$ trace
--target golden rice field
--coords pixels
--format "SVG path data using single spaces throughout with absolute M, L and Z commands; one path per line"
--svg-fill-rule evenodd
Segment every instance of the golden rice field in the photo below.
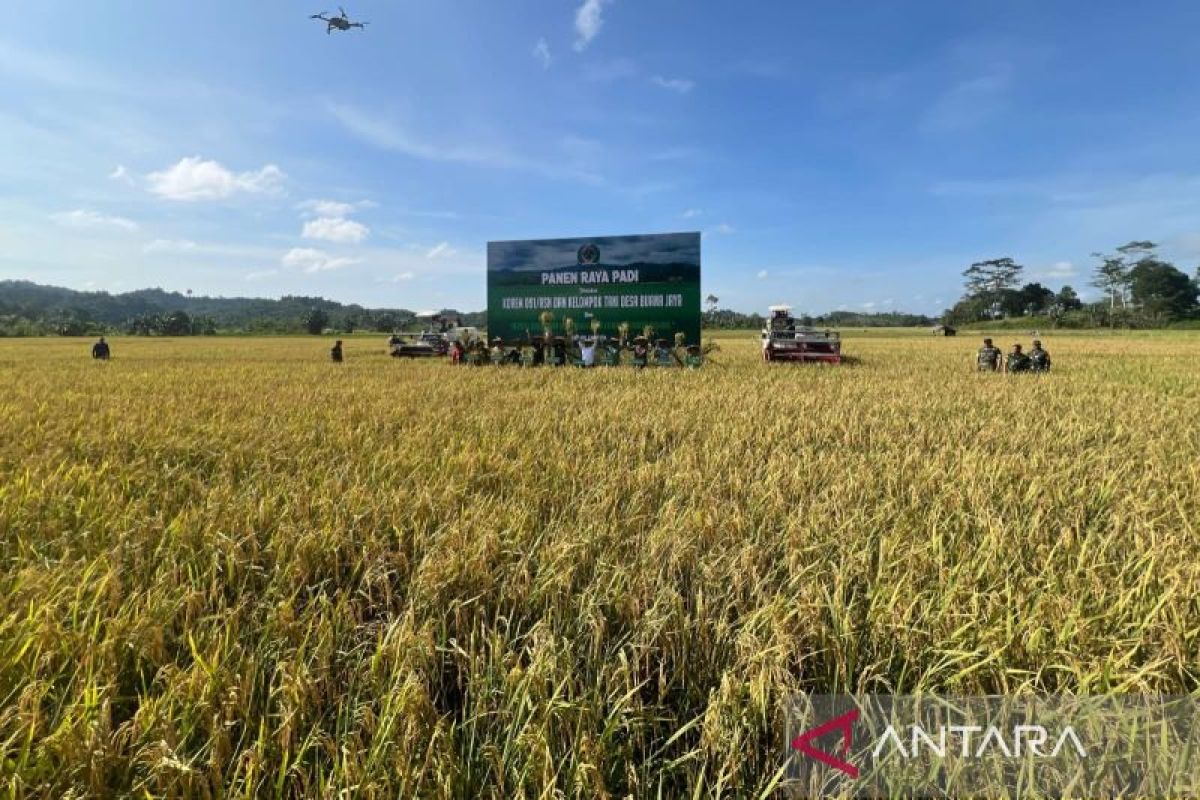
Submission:
M 786 753 L 780 709 L 794 692 L 1200 692 L 1200 334 L 1044 336 L 1056 367 L 1050 377 L 979 375 L 972 370 L 977 338 L 846 334 L 846 350 L 861 360 L 850 368 L 763 366 L 752 337 L 724 337 L 717 362 L 698 372 L 473 368 L 389 360 L 381 337 L 347 340 L 345 365 L 328 363 L 328 339 L 115 340 L 112 363 L 92 363 L 84 340 L 0 341 L 0 782 L 7 797 L 335 797 L 442 798 L 759 797 L 776 793 Z

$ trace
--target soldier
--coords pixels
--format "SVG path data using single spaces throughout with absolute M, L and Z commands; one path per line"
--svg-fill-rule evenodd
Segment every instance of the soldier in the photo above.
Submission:
M 1028 355 L 1030 362 L 1031 371 L 1040 373 L 1049 372 L 1051 365 L 1051 361 L 1049 353 L 1042 348 L 1042 344 L 1040 340 L 1035 339 L 1033 342 L 1033 347 Z
M 1002 354 L 999 348 L 994 347 L 992 338 L 984 338 L 983 345 L 977 353 L 977 369 L 980 371 L 990 371 L 994 372 L 1000 370 L 1002 362 Z
M 331 353 L 332 362 L 339 363 L 343 362 L 343 344 L 342 340 L 337 340 L 329 353 Z
M 1008 354 L 1005 365 L 1005 372 L 1010 373 L 1017 373 L 1029 371 L 1031 365 L 1029 356 L 1022 352 L 1022 346 L 1014 343 L 1012 351 Z
M 654 351 L 654 362 L 656 366 L 663 367 L 676 366 L 679 362 L 678 356 L 668 347 L 668 343 L 666 339 L 657 339 Z
M 93 359 L 100 360 L 109 360 L 111 353 L 110 348 L 104 337 L 100 337 L 98 341 L 94 344 L 91 352 Z
M 608 338 L 604 344 L 601 354 L 602 365 L 612 367 L 619 366 L 620 362 L 621 343 L 616 339 Z

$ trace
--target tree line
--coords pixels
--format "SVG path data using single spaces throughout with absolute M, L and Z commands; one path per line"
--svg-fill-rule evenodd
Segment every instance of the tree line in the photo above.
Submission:
M 83 292 L 24 281 L 0 281 L 0 335 L 12 336 L 124 334 L 173 336 L 210 335 L 221 333 L 290 334 L 351 333 L 355 331 L 389 332 L 420 329 L 423 323 L 414 312 L 404 309 L 371 308 L 343 304 L 319 297 L 287 296 L 280 299 L 204 297 L 152 288 L 125 293 Z M 443 314 L 461 319 L 463 324 L 484 327 L 486 319 L 484 312 L 462 313 L 447 309 Z
M 1093 253 L 1094 263 L 1090 284 L 1103 292 L 1103 300 L 1085 304 L 1072 286 L 1064 285 L 1056 292 L 1037 282 L 1022 283 L 1025 268 L 1010 257 L 990 259 L 973 263 L 964 271 L 965 293 L 956 305 L 945 312 L 943 319 L 948 324 L 964 324 L 1022 317 L 1047 317 L 1052 325 L 1067 327 L 1156 327 L 1190 319 L 1200 319 L 1200 267 L 1193 278 L 1158 255 L 1158 245 L 1151 241 L 1140 240 L 1129 242 L 1108 253 Z

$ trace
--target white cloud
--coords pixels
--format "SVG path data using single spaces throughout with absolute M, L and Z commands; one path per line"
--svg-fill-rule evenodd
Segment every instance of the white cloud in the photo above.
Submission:
M 132 175 L 124 165 L 117 165 L 113 171 L 108 175 L 108 179 L 120 181 L 129 185 L 134 185 L 135 181 Z
M 82 229 L 116 229 L 129 232 L 139 231 L 138 223 L 123 217 L 106 215 L 92 210 L 78 209 L 68 212 L 58 213 L 51 215 L 51 219 L 58 224 L 67 227 Z
M 1077 268 L 1069 261 L 1059 261 L 1037 274 L 1036 277 L 1047 279 L 1063 279 L 1075 277 L 1078 273 Z
M 360 223 L 340 217 L 321 217 L 305 222 L 302 233 L 303 238 L 328 241 L 338 243 L 361 243 L 369 234 L 369 228 Z
M 688 79 L 676 78 L 668 79 L 660 75 L 656 75 L 651 78 L 651 82 L 656 86 L 682 94 L 690 92 L 695 87 L 695 82 Z
M 697 217 L 702 215 L 703 211 L 699 209 L 691 208 L 685 210 L 680 216 L 685 219 L 689 219 Z
M 709 234 L 729 235 L 735 232 L 735 229 L 729 223 L 723 222 L 705 232 Z
M 332 257 L 323 251 L 309 248 L 294 248 L 282 257 L 281 262 L 284 267 L 301 270 L 307 273 L 313 273 L 340 269 L 358 263 L 358 259 L 342 257 Z
M 533 57 L 539 61 L 544 69 L 548 69 L 552 60 L 551 52 L 548 44 L 545 38 L 539 38 L 532 51 Z
M 245 275 L 245 280 L 250 281 L 254 281 L 277 275 L 279 271 L 275 269 L 266 269 L 268 270 L 253 271 Z
M 176 240 L 156 239 L 142 246 L 143 252 L 149 254 L 154 253 L 173 252 L 177 253 L 194 251 L 199 247 L 196 242 L 188 240 Z
M 575 27 L 578 37 L 574 44 L 574 49 L 578 52 L 585 50 L 591 42 L 599 33 L 603 25 L 603 6 L 612 0 L 585 0 L 581 6 L 576 10 L 575 21 Z
M 431 260 L 440 257 L 451 257 L 458 252 L 450 247 L 448 242 L 443 241 L 428 251 L 426 258 Z
M 768 271 L 764 269 L 758 272 L 756 277 L 760 280 L 766 279 L 769 275 Z
M 313 199 L 299 204 L 298 208 L 319 217 L 345 217 L 353 213 L 357 209 L 358 204 L 327 200 Z
M 234 173 L 216 161 L 206 160 L 199 157 L 185 157 L 170 168 L 149 174 L 147 180 L 149 190 L 163 198 L 179 201 L 191 201 L 224 199 L 238 193 L 258 194 L 276 191 L 286 176 L 276 165 L 269 164 L 254 172 Z
M 410 281 L 415 278 L 415 272 L 408 271 L 395 275 L 391 280 L 395 283 Z

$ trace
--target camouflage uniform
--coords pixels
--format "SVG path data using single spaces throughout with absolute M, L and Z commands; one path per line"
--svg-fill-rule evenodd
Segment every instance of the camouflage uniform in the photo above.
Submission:
M 1035 345 L 1028 355 L 1031 371 L 1036 372 L 1050 372 L 1051 360 L 1048 352 L 1039 345 Z
M 1020 351 L 1015 350 L 1009 353 L 1007 357 L 1006 368 L 1009 373 L 1025 372 L 1031 370 L 1031 361 L 1030 356 Z
M 1001 350 L 993 345 L 985 345 L 978 350 L 977 357 L 977 367 L 979 371 L 996 371 L 1000 368 L 1002 356 Z

